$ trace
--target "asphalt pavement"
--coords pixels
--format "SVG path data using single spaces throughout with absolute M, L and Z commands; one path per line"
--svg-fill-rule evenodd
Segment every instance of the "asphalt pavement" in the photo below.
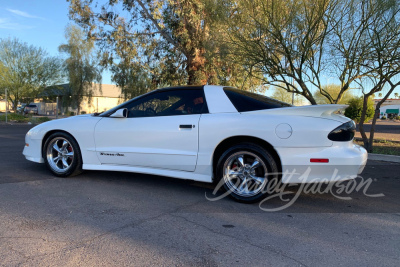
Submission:
M 386 120 L 378 120 L 375 127 L 374 139 L 379 139 L 396 141 L 400 141 L 400 121 Z M 372 124 L 371 123 L 367 123 L 363 125 L 365 132 L 366 130 L 367 136 L 369 136 Z M 359 132 L 359 126 L 357 123 L 357 128 L 356 137 L 361 137 L 361 135 Z
M 359 190 L 351 190 L 352 184 L 322 193 L 304 193 L 299 185 L 287 188 L 284 196 L 273 198 L 261 204 L 257 203 L 249 205 L 237 203 L 227 197 L 214 202 L 206 199 L 213 198 L 213 185 L 157 176 L 128 173 L 87 171 L 73 178 L 55 178 L 44 165 L 27 161 L 22 154 L 25 134 L 32 125 L 6 125 L 2 123 L 0 127 L 0 265 L 8 266 L 216 266 L 400 266 L 400 164 L 375 161 L 369 161 L 362 175 L 363 179 L 370 182 L 370 186 L 356 184 Z M 281 208 L 295 199 L 288 208 L 273 212 L 268 210 Z

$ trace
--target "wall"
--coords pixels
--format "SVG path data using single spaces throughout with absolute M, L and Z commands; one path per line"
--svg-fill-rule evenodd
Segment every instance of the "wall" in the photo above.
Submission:
M 5 112 L 6 108 L 6 106 L 5 101 L 0 101 L 0 112 Z
M 102 97 L 92 97 L 91 100 L 90 105 L 88 99 L 89 98 L 84 98 L 81 104 L 81 113 L 84 112 L 87 114 L 98 112 L 103 112 L 116 106 L 122 103 L 123 99 L 122 98 L 110 97 L 104 97 L 100 96 Z M 68 112 L 69 111 L 77 112 L 77 109 L 68 108 Z
M 400 105 L 387 105 L 380 108 L 380 117 L 384 116 L 386 117 L 388 116 L 386 112 L 387 109 L 399 109 L 400 111 Z

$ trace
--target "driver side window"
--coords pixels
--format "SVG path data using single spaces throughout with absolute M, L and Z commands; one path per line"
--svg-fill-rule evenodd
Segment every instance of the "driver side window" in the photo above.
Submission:
M 200 114 L 205 103 L 203 92 L 202 90 L 168 90 L 155 93 L 141 98 L 127 106 L 128 110 L 128 117 L 142 117 L 163 116 L 167 116 L 191 114 Z

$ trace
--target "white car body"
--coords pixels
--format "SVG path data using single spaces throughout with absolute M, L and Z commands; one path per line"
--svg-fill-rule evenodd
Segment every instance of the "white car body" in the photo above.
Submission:
M 207 86 L 203 89 L 209 112 L 205 114 L 196 114 L 181 116 L 169 116 L 134 118 L 121 118 L 84 115 L 46 122 L 31 129 L 26 136 L 26 144 L 23 153 L 28 160 L 40 163 L 44 162 L 42 151 L 45 136 L 54 131 L 63 131 L 73 136 L 79 145 L 82 158 L 82 170 L 120 171 L 151 174 L 207 182 L 212 182 L 214 177 L 215 153 L 219 145 L 226 140 L 234 138 L 253 140 L 262 140 L 279 158 L 282 173 L 295 171 L 295 174 L 283 175 L 282 183 L 301 183 L 346 180 L 354 178 L 363 170 L 367 160 L 367 151 L 351 141 L 343 142 L 330 141 L 327 137 L 332 130 L 351 120 L 334 112 L 347 106 L 341 105 L 325 105 L 281 108 L 244 112 L 238 112 L 224 91 L 224 86 Z M 328 162 L 310 162 L 311 159 L 328 159 Z M 194 127 L 181 129 L 178 125 L 194 125 Z M 310 167 L 311 173 L 307 172 Z

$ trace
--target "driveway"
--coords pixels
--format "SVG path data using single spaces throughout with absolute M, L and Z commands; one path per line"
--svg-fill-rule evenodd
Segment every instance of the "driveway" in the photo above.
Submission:
M 264 211 L 256 204 L 248 205 L 237 203 L 227 198 L 216 201 L 208 201 L 205 196 L 212 197 L 213 186 L 207 184 L 148 175 L 112 172 L 88 171 L 77 177 L 64 179 L 53 177 L 43 164 L 27 162 L 21 153 L 24 145 L 24 135 L 31 126 L 1 124 L 0 129 L 0 218 L 0 257 L 2 265 L 7 266 L 173 266 L 322 266 L 398 266 L 400 261 L 400 165 L 369 161 L 362 177 L 371 179 L 372 183 L 366 191 L 368 195 L 385 194 L 381 197 L 368 197 L 362 191 L 341 195 L 352 200 L 344 200 L 327 193 L 323 194 L 301 193 L 295 203 L 288 208 L 277 212 Z M 260 206 L 264 209 L 280 208 L 288 202 L 275 198 Z M 298 187 L 292 187 L 293 194 L 287 194 L 286 198 L 293 199 Z

